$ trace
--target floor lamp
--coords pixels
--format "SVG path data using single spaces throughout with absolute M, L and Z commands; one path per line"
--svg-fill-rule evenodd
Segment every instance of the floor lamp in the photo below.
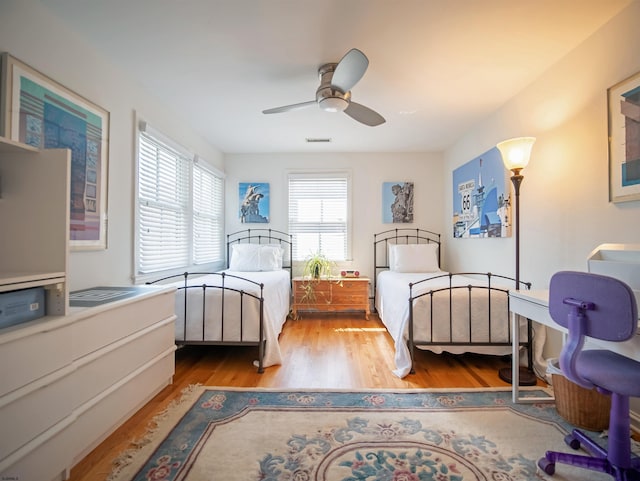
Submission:
M 503 141 L 496 145 L 501 154 L 503 162 L 506 168 L 512 172 L 511 179 L 514 187 L 515 201 L 515 278 L 516 291 L 520 289 L 520 268 L 519 227 L 520 219 L 519 204 L 520 186 L 524 177 L 521 172 L 529 163 L 531 151 L 533 145 L 536 139 L 533 137 L 520 137 Z M 535 385 L 537 381 L 535 374 L 528 368 L 521 367 L 519 373 L 519 385 Z M 511 367 L 507 367 L 499 370 L 499 377 L 506 382 L 512 383 L 512 374 Z M 527 321 L 528 338 L 530 341 L 532 334 L 531 321 Z M 532 366 L 532 349 L 528 349 L 528 365 Z

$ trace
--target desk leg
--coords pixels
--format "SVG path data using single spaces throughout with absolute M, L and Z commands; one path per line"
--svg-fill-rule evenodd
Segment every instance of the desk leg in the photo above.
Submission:
M 528 396 L 520 397 L 519 392 L 519 373 L 520 369 L 519 362 L 520 326 L 519 326 L 521 315 L 511 312 L 512 332 L 512 399 L 513 403 L 529 403 L 554 402 L 555 400 L 554 396 L 544 397 L 540 397 Z

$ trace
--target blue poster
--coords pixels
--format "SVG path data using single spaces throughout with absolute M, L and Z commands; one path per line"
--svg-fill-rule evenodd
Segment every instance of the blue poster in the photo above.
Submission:
M 500 153 L 495 147 L 453 171 L 453 233 L 455 238 L 484 237 L 509 237 L 511 221 L 509 195 L 510 191 L 509 178 Z
M 239 218 L 242 223 L 269 223 L 270 201 L 269 183 L 265 183 L 255 182 L 251 183 L 239 182 Z

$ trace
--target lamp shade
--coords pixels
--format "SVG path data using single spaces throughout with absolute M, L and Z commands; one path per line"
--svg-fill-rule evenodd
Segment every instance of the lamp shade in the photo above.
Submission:
M 519 171 L 527 166 L 529 162 L 532 147 L 536 139 L 533 137 L 520 137 L 503 141 L 497 144 L 497 147 L 501 154 L 505 167 L 510 170 L 515 170 Z

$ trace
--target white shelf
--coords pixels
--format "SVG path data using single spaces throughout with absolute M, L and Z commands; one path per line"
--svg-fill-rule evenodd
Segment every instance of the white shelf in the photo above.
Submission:
M 5 292 L 20 289 L 44 286 L 51 286 L 49 285 L 64 283 L 66 279 L 64 272 L 33 272 L 29 273 L 23 272 L 0 272 L 0 292 Z
M 62 316 L 68 313 L 68 286 L 66 274 L 68 268 L 70 199 L 70 152 L 65 149 L 40 149 L 0 136 L 0 217 L 3 221 L 0 237 L 0 293 L 23 289 L 45 287 L 45 316 Z
M 37 148 L 0 136 L 0 153 L 37 153 L 41 151 Z

